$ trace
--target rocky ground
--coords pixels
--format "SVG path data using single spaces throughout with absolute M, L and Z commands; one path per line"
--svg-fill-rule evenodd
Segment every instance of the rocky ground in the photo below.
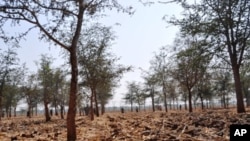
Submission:
M 214 110 L 198 111 L 191 113 L 177 111 L 173 111 L 166 113 L 158 111 L 154 113 L 152 112 L 143 112 L 135 113 L 127 112 L 123 114 L 121 113 L 107 113 L 97 118 L 93 121 L 90 121 L 88 117 L 84 116 L 78 116 L 76 120 L 77 126 L 77 137 L 79 141 L 208 141 L 223 141 L 229 140 L 229 126 L 232 124 L 250 124 L 250 114 L 236 114 L 235 109 L 223 109 L 221 110 Z M 51 121 L 46 123 L 43 117 L 35 117 L 28 119 L 24 117 L 18 117 L 10 119 L 3 119 L 0 122 L 0 141 L 12 141 L 16 140 L 21 141 L 62 141 L 66 140 L 66 121 L 54 116 Z

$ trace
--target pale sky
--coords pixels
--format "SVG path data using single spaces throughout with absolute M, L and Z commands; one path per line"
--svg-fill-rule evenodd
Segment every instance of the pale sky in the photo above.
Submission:
M 126 93 L 126 81 L 142 81 L 141 76 L 141 72 L 138 68 L 149 69 L 149 62 L 153 56 L 153 52 L 157 52 L 161 46 L 171 45 L 175 36 L 178 31 L 177 27 L 172 26 L 168 27 L 167 23 L 161 19 L 164 15 L 168 15 L 170 17 L 173 15 L 179 15 L 182 10 L 181 7 L 174 4 L 156 4 L 149 6 L 144 6 L 136 0 L 127 0 L 122 2 L 127 5 L 132 5 L 136 10 L 135 14 L 132 16 L 114 11 L 108 12 L 108 16 L 100 20 L 100 22 L 109 26 L 115 25 L 115 23 L 120 23 L 120 26 L 114 26 L 113 30 L 117 38 L 114 42 L 112 49 L 113 53 L 117 56 L 122 58 L 118 63 L 126 65 L 131 65 L 134 67 L 134 71 L 125 74 L 121 80 L 120 83 L 121 86 L 115 90 L 115 94 L 109 105 L 114 106 L 119 106 L 125 102 L 121 99 L 124 95 L 122 94 Z M 54 66 L 60 66 L 64 61 L 61 54 L 62 50 L 58 47 L 48 47 L 48 45 L 43 42 L 40 42 L 37 37 L 38 32 L 34 31 L 27 36 L 27 40 L 20 43 L 21 46 L 18 50 L 19 57 L 21 61 L 21 64 L 25 62 L 30 71 L 36 71 L 37 67 L 34 62 L 40 59 L 40 55 L 46 53 L 53 56 L 57 60 L 54 62 Z

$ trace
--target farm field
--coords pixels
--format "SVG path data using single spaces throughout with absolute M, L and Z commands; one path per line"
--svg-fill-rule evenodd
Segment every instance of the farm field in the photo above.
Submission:
M 214 141 L 225 141 L 229 140 L 229 126 L 232 124 L 246 124 L 250 122 L 250 114 L 248 114 L 250 109 L 248 109 L 246 114 L 236 114 L 235 109 L 219 109 L 217 110 L 196 111 L 192 113 L 188 113 L 185 111 L 172 111 L 165 113 L 160 111 L 154 112 L 145 112 L 143 111 L 138 113 L 134 112 L 116 113 L 106 113 L 92 121 L 90 121 L 88 116 L 77 116 L 76 120 L 77 128 L 77 137 L 79 141 L 162 141 L 207 141 L 205 140 Z M 3 118 L 0 124 L 0 141 L 12 141 L 16 140 L 21 141 L 62 141 L 66 140 L 66 120 L 59 119 L 59 117 L 53 116 L 51 121 L 46 123 L 43 116 L 39 116 L 30 118 L 22 117 L 17 117 L 9 119 Z

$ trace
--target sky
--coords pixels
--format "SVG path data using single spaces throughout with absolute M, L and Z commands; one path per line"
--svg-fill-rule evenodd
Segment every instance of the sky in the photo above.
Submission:
M 159 48 L 167 45 L 171 45 L 174 39 L 177 32 L 178 32 L 178 28 L 174 26 L 170 26 L 164 21 L 162 19 L 164 15 L 168 15 L 169 18 L 173 15 L 179 15 L 182 10 L 181 7 L 174 4 L 161 4 L 157 3 L 153 5 L 149 6 L 144 6 L 140 3 L 133 2 L 133 6 L 137 10 L 133 16 L 122 14 L 113 13 L 103 21 L 106 23 L 111 24 L 116 22 L 121 23 L 121 26 L 115 26 L 114 29 L 118 37 L 115 42 L 115 45 L 111 48 L 117 56 L 121 56 L 120 63 L 126 65 L 131 65 L 135 68 L 132 72 L 126 73 L 120 83 L 121 86 L 115 90 L 115 95 L 109 104 L 116 106 L 125 105 L 124 100 L 121 99 L 127 91 L 126 88 L 126 82 L 137 81 L 142 82 L 141 74 L 141 70 L 139 68 L 146 70 L 150 67 L 150 60 L 153 58 L 154 52 L 158 52 Z M 131 0 L 130 1 L 135 1 Z
M 100 20 L 100 22 L 108 26 L 113 26 L 113 30 L 117 37 L 112 46 L 112 51 L 116 56 L 121 58 L 118 63 L 128 66 L 133 66 L 133 71 L 124 74 L 120 82 L 120 86 L 114 90 L 114 96 L 108 105 L 115 106 L 120 106 L 125 103 L 122 98 L 126 92 L 126 82 L 137 81 L 142 81 L 141 76 L 141 71 L 139 68 L 146 70 L 150 67 L 149 61 L 153 58 L 154 52 L 156 52 L 162 47 L 167 45 L 171 45 L 174 39 L 177 32 L 178 32 L 178 28 L 174 26 L 169 26 L 166 22 L 162 20 L 163 16 L 168 15 L 169 18 L 173 15 L 179 15 L 182 10 L 181 7 L 173 3 L 169 4 L 162 4 L 156 3 L 150 6 L 145 6 L 136 0 L 127 0 L 122 2 L 122 4 L 127 5 L 131 5 L 136 11 L 132 16 L 127 14 L 121 13 L 117 13 L 117 11 L 108 11 L 107 16 Z M 62 54 L 63 50 L 58 47 L 51 47 L 47 44 L 38 40 L 38 32 L 32 31 L 27 37 L 25 41 L 20 42 L 21 48 L 18 48 L 17 51 L 21 63 L 25 62 L 27 66 L 31 72 L 35 72 L 37 69 L 35 62 L 39 60 L 42 54 L 48 54 L 52 56 L 56 59 L 53 64 L 53 66 L 59 66 L 63 64 L 65 60 L 64 61 Z M 117 26 L 116 23 L 121 24 Z

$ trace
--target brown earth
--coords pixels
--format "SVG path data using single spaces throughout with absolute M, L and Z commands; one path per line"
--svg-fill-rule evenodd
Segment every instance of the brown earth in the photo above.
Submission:
M 156 112 L 143 112 L 135 113 L 127 112 L 123 114 L 121 113 L 107 113 L 91 122 L 87 116 L 78 116 L 76 120 L 77 126 L 77 137 L 79 141 L 208 141 L 225 141 L 229 140 L 229 126 L 232 124 L 250 124 L 250 114 L 236 114 L 235 109 L 223 109 L 221 110 L 207 110 L 203 112 L 199 111 L 192 113 L 173 111 L 166 113 L 158 111 Z M 52 117 L 52 121 L 46 123 L 42 116 L 38 117 L 35 117 L 28 119 L 24 117 L 19 117 L 8 119 L 3 119 L 0 123 L 0 141 L 12 141 L 16 140 L 21 141 L 62 141 L 66 140 L 66 120 L 62 120 L 55 116 Z

